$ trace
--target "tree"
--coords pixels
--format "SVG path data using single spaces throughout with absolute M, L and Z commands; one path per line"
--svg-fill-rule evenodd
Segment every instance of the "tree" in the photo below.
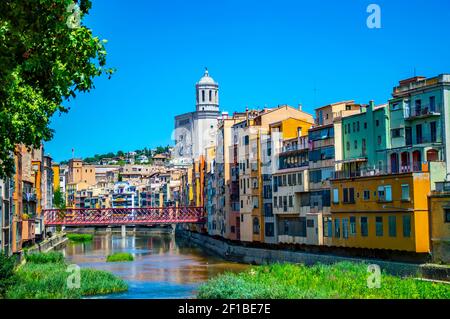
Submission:
M 49 128 L 50 119 L 55 112 L 65 113 L 69 110 L 62 104 L 82 92 L 88 92 L 94 87 L 93 79 L 103 74 L 110 76 L 115 70 L 106 67 L 106 51 L 104 46 L 106 42 L 93 35 L 91 30 L 81 22 L 91 7 L 91 0 L 78 0 L 78 7 L 73 0 L 1 0 L 0 6 L 0 178 L 11 176 L 14 170 L 14 161 L 12 155 L 17 144 L 38 148 L 43 140 L 48 141 L 53 137 L 53 130 Z
M 53 202 L 55 207 L 62 210 L 66 208 L 65 198 L 64 198 L 63 194 L 59 188 L 55 190 L 53 196 Z

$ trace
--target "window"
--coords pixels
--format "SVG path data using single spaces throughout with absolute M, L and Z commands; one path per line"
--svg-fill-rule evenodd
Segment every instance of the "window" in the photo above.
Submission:
M 333 190 L 333 203 L 335 204 L 339 203 L 339 189 L 335 188 Z
M 335 230 L 334 235 L 335 233 L 335 238 L 340 238 L 340 221 L 337 217 L 337 219 L 335 219 Z
M 205 100 L 205 92 L 206 91 L 202 90 L 202 102 L 206 101 Z
M 343 203 L 353 203 L 355 202 L 354 193 L 354 188 L 344 188 L 343 191 Z
M 416 142 L 419 144 L 423 142 L 422 130 L 422 126 L 421 124 L 417 124 L 416 127 Z
M 265 236 L 268 237 L 273 237 L 274 235 L 274 223 L 266 223 L 265 226 Z
M 277 196 L 274 196 L 274 207 L 277 208 L 278 207 L 277 204 Z
M 287 211 L 287 196 L 283 196 L 283 207 L 284 211 Z
M 253 220 L 253 234 L 258 235 L 260 231 L 259 220 L 257 217 L 254 217 Z
M 403 237 L 410 237 L 411 235 L 411 219 L 410 215 L 405 215 L 402 217 L 403 223 Z
M 343 218 L 342 222 L 343 238 L 346 239 L 348 238 L 348 220 L 347 218 Z
M 376 127 L 380 126 L 378 125 L 380 124 L 378 118 L 376 121 Z
M 293 185 L 297 185 L 297 177 L 296 179 L 297 175 L 298 174 L 293 174 L 292 177 L 292 183 Z
M 392 237 L 396 237 L 396 216 L 389 216 L 388 220 L 389 222 L 389 236 Z
M 376 236 L 381 237 L 383 236 L 383 217 L 379 216 L 377 216 L 376 219 Z
M 354 121 L 352 124 L 353 128 L 353 132 L 356 132 L 356 124 Z
M 354 149 L 357 149 L 358 148 L 358 144 L 356 139 L 354 142 Z
M 291 174 L 288 174 L 288 185 L 291 186 L 292 184 L 292 178 Z
M 293 197 L 291 194 L 289 197 L 289 207 L 293 207 Z
M 368 200 L 370 200 L 370 191 L 368 190 L 364 190 L 363 193 L 363 199 L 367 201 Z
M 350 151 L 350 142 L 347 141 L 346 146 L 347 151 Z
M 352 216 L 350 218 L 350 236 L 356 236 L 356 217 Z
M 381 136 L 377 136 L 377 144 L 380 145 L 381 145 L 382 141 L 382 140 Z
M 212 101 L 212 92 L 213 91 L 209 90 L 209 101 Z
M 401 200 L 404 201 L 410 201 L 410 189 L 409 184 L 402 184 L 401 187 L 402 195 Z
M 360 218 L 361 226 L 361 236 L 366 237 L 368 236 L 368 221 L 367 217 L 362 217 Z
M 344 133 L 347 134 L 347 125 L 344 125 Z
M 357 132 L 361 131 L 360 130 L 360 123 L 358 120 L 357 125 Z
M 364 129 L 367 129 L 367 122 L 364 122 Z
M 379 186 L 378 189 L 378 197 L 379 201 L 388 202 L 392 201 L 392 188 L 390 185 L 386 185 L 384 186 Z
M 298 185 L 302 185 L 302 173 L 298 173 Z
M 314 228 L 314 220 L 312 219 L 307 219 L 307 227 L 310 228 Z
M 435 112 L 436 110 L 435 96 L 430 96 L 429 100 L 430 108 L 430 112 Z
M 331 217 L 324 217 L 323 220 L 323 236 L 326 237 L 332 237 L 332 221 Z
M 445 210 L 444 208 L 444 222 L 446 223 L 450 223 L 450 208 L 446 208 Z
M 392 129 L 392 133 L 391 133 L 393 138 L 401 137 L 401 128 L 395 128 L 397 129 Z
M 437 129 L 436 122 L 434 121 L 432 122 L 430 122 L 430 140 L 431 138 L 430 142 L 436 142 L 437 140 Z

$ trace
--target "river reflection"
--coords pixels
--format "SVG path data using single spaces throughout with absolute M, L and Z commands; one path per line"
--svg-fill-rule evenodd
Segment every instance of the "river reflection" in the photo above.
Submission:
M 122 293 L 103 296 L 97 298 L 194 298 L 198 285 L 225 271 L 233 271 L 238 272 L 246 269 L 247 265 L 232 263 L 208 254 L 198 247 L 194 247 L 182 239 L 169 234 L 129 235 L 123 237 L 119 234 L 100 234 L 94 236 L 93 242 L 87 243 L 68 244 L 63 251 L 69 263 L 77 264 L 82 267 L 87 267 L 109 271 L 119 276 L 129 283 L 129 291 Z M 134 255 L 135 260 L 131 262 L 106 263 L 106 256 L 116 252 L 128 252 Z

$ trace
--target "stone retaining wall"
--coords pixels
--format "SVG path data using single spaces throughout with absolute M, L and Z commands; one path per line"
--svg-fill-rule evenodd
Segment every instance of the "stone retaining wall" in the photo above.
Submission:
M 394 275 L 401 276 L 407 276 L 422 277 L 430 279 L 450 281 L 450 267 L 430 264 L 419 264 L 398 262 L 386 261 L 375 259 L 367 259 L 336 256 L 328 254 L 317 254 L 294 251 L 256 248 L 246 247 L 238 245 L 230 244 L 224 241 L 210 237 L 210 236 L 179 229 L 176 234 L 214 254 L 231 261 L 258 265 L 279 262 L 300 263 L 310 265 L 318 263 L 327 264 L 331 264 L 344 261 L 357 262 L 364 262 L 370 264 L 376 264 L 380 266 L 381 270 Z

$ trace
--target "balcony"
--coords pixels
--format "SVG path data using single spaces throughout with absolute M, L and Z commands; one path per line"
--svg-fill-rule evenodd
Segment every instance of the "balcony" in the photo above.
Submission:
M 408 110 L 407 108 L 405 111 L 405 119 L 411 120 L 417 118 L 422 118 L 432 116 L 439 116 L 440 114 L 438 110 L 440 109 L 440 106 L 436 105 L 424 105 L 420 106 L 414 107 Z
M 427 162 L 418 162 L 411 165 L 403 166 L 399 166 L 398 171 L 388 167 L 384 166 L 380 168 L 365 168 L 360 170 L 350 171 L 337 171 L 333 172 L 332 176 L 332 180 L 339 179 L 345 179 L 361 177 L 377 176 L 382 175 L 397 174 L 419 172 L 427 172 L 429 171 Z

